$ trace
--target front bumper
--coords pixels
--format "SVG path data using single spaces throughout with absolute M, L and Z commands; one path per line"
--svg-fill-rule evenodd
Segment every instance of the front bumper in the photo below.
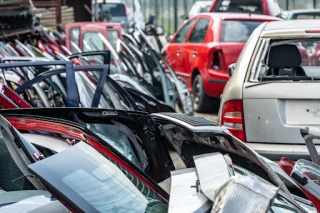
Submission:
M 304 159 L 311 160 L 310 155 L 307 148 L 305 144 L 281 144 L 261 143 L 255 143 L 245 142 L 247 143 L 244 143 L 257 152 L 261 155 L 269 159 L 274 161 L 278 161 L 283 157 L 287 157 L 295 161 L 300 159 Z M 320 153 L 320 145 L 316 145 L 316 150 L 317 148 L 318 153 Z

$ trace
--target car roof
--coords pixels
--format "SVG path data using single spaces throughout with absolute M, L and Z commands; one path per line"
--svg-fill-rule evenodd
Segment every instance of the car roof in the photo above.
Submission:
M 202 15 L 211 16 L 213 20 L 214 19 L 219 19 L 226 20 L 230 19 L 235 20 L 233 19 L 248 20 L 275 20 L 273 21 L 281 20 L 281 19 L 276 17 L 264 15 L 255 14 L 245 13 L 235 13 L 219 12 L 215 12 L 213 13 L 201 13 L 196 15 L 196 16 L 200 16 Z
M 288 30 L 292 29 L 299 30 L 303 30 L 312 28 L 313 29 L 320 29 L 320 20 L 286 20 L 288 21 L 269 22 L 266 24 L 263 30 L 265 31 L 274 30 Z
M 260 35 L 261 38 L 275 38 L 279 39 L 296 38 L 305 38 L 309 37 L 318 38 L 320 37 L 320 20 L 310 19 L 308 20 L 292 20 L 273 22 L 269 22 L 264 25 L 262 31 Z M 311 30 L 308 33 L 307 30 Z

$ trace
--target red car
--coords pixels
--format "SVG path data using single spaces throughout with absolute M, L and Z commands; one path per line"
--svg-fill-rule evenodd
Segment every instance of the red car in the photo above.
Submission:
M 277 0 L 213 0 L 212 3 L 211 7 L 209 11 L 212 12 L 241 12 L 248 13 L 261 14 L 273 16 L 279 16 L 281 12 L 281 8 Z
M 65 25 L 66 33 L 66 45 L 69 50 L 74 53 L 78 52 L 75 46 L 78 46 L 82 51 L 105 50 L 109 50 L 101 41 L 98 34 L 101 33 L 109 41 L 111 45 L 115 48 L 116 44 L 116 39 L 122 39 L 122 29 L 121 24 L 104 22 L 77 22 L 73 23 L 69 23 Z
M 229 78 L 228 71 L 228 66 L 236 61 L 243 47 L 253 31 L 263 22 L 268 21 L 275 21 L 280 19 L 270 16 L 236 13 L 202 13 L 188 20 L 175 34 L 173 38 L 170 42 L 166 51 L 166 59 L 179 76 L 184 79 L 193 95 L 194 107 L 196 111 L 209 111 L 212 107 L 212 98 L 219 99 L 225 85 Z

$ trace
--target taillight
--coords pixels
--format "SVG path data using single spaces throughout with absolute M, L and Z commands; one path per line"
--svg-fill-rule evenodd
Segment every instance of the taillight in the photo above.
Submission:
M 221 120 L 221 124 L 227 128 L 232 134 L 232 135 L 236 137 L 242 141 L 246 141 L 245 134 L 244 118 L 243 111 L 243 105 L 242 100 L 232 100 L 225 103 L 224 104 L 222 110 Z

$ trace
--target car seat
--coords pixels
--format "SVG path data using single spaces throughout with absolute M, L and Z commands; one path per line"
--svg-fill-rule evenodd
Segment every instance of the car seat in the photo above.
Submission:
M 283 45 L 273 46 L 271 47 L 267 56 L 266 63 L 268 69 L 265 76 L 288 77 L 299 77 L 306 76 L 306 74 L 302 67 L 301 68 L 302 58 L 299 49 L 294 45 L 289 44 L 285 44 Z
M 238 5 L 236 3 L 232 2 L 230 2 L 230 4 L 228 6 L 227 12 L 237 12 L 239 9 Z

